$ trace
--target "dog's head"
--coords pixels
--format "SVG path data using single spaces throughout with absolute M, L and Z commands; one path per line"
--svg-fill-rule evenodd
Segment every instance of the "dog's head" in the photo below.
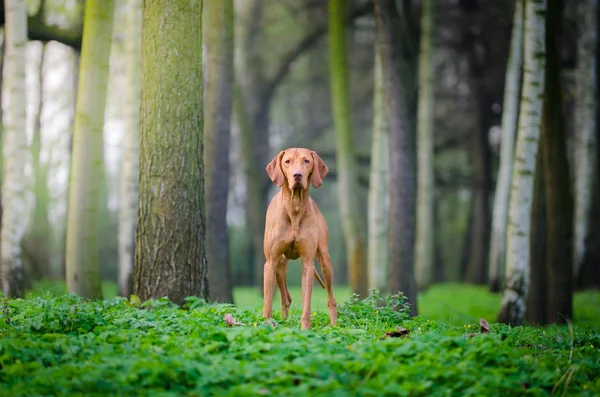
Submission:
M 310 183 L 316 188 L 320 187 L 323 179 L 328 172 L 328 168 L 315 151 L 303 148 L 292 148 L 280 151 L 266 167 L 268 175 L 276 186 L 281 187 L 285 181 L 290 190 L 298 189 L 307 190 L 310 177 Z

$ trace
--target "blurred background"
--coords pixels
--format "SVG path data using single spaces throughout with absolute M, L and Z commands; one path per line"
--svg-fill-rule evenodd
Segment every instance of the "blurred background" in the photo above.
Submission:
M 234 106 L 231 123 L 229 194 L 227 212 L 229 263 L 234 287 L 262 286 L 261 269 L 262 225 L 265 207 L 276 190 L 264 170 L 268 162 L 281 150 L 290 147 L 306 147 L 316 151 L 331 169 L 321 188 L 310 191 L 327 220 L 330 236 L 329 245 L 337 285 L 348 285 L 348 261 L 340 219 L 336 161 L 337 151 L 332 108 L 328 32 L 328 2 L 324 0 L 236 0 L 235 5 L 235 68 L 237 93 L 246 110 L 245 122 Z M 483 285 L 487 283 L 493 202 L 498 172 L 505 81 L 515 0 L 436 0 L 433 34 L 433 87 L 435 102 L 433 118 L 434 214 L 433 282 L 463 282 Z M 26 51 L 28 164 L 26 168 L 27 204 L 27 230 L 22 240 L 25 279 L 29 288 L 39 281 L 64 280 L 64 255 L 68 181 L 84 0 L 27 0 L 29 35 Z M 105 179 L 100 227 L 101 279 L 116 287 L 119 263 L 118 243 L 119 213 L 122 203 L 120 185 L 126 118 L 123 88 L 126 84 L 126 1 L 116 1 L 116 6 L 104 130 Z M 347 0 L 345 19 L 351 114 L 353 130 L 360 213 L 355 214 L 366 225 L 374 122 L 375 24 L 372 1 Z M 558 42 L 568 148 L 573 145 L 579 29 L 583 1 L 565 0 L 561 15 L 562 31 Z M 407 107 L 415 107 L 418 90 L 417 64 L 421 27 L 421 1 L 397 1 L 406 31 L 401 44 L 409 66 L 404 75 L 406 92 L 416 100 Z M 600 208 L 598 170 L 596 165 L 585 255 L 577 287 L 598 287 L 600 280 Z M 299 285 L 300 265 L 291 264 L 288 278 L 290 285 Z M 253 129 L 252 139 L 244 138 L 244 127 Z M 252 168 L 244 158 L 254 158 Z M 248 197 L 256 195 L 258 204 Z

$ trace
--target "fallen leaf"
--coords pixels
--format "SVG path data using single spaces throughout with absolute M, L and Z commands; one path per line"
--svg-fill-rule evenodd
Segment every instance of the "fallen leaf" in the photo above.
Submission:
M 483 333 L 488 333 L 490 332 L 490 328 L 489 324 L 485 319 L 481 318 L 480 319 L 480 332 Z
M 231 313 L 228 313 L 224 315 L 224 321 L 226 322 L 227 326 L 235 326 L 246 325 L 238 321 L 233 317 Z
M 410 332 L 409 330 L 399 326 L 396 327 L 397 330 L 395 331 L 388 332 L 384 335 L 387 337 L 402 337 L 407 336 L 411 333 Z

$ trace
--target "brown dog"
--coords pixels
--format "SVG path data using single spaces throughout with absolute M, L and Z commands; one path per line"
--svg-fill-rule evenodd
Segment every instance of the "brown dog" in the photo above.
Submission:
M 333 293 L 333 276 L 332 265 L 328 250 L 328 229 L 324 218 L 313 199 L 309 195 L 310 189 L 309 182 L 316 188 L 320 187 L 323 179 L 328 172 L 327 166 L 315 152 L 302 148 L 291 148 L 280 152 L 266 167 L 269 176 L 275 185 L 282 188 L 271 201 L 267 210 L 264 240 L 264 252 L 266 260 L 264 268 L 264 302 L 263 317 L 271 318 L 275 281 L 279 287 L 283 317 L 287 318 L 291 300 L 286 280 L 288 261 L 300 258 L 302 262 L 302 310 L 301 325 L 302 329 L 310 329 L 310 310 L 313 278 L 317 278 L 322 287 L 327 289 L 329 314 L 331 325 L 335 325 L 337 317 L 337 305 Z M 324 283 L 319 277 L 314 266 L 315 257 L 320 264 L 324 279 Z

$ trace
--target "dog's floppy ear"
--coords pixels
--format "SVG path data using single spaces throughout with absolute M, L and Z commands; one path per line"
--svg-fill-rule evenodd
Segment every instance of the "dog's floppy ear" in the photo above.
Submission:
M 322 184 L 322 179 L 326 176 L 328 172 L 328 168 L 326 165 L 315 151 L 311 151 L 314 163 L 313 164 L 313 169 L 312 173 L 311 180 L 312 185 L 316 188 L 320 187 Z
M 284 151 L 280 151 L 272 160 L 267 166 L 266 169 L 269 176 L 272 181 L 277 187 L 282 187 L 284 180 L 284 175 L 281 168 L 281 161 Z

